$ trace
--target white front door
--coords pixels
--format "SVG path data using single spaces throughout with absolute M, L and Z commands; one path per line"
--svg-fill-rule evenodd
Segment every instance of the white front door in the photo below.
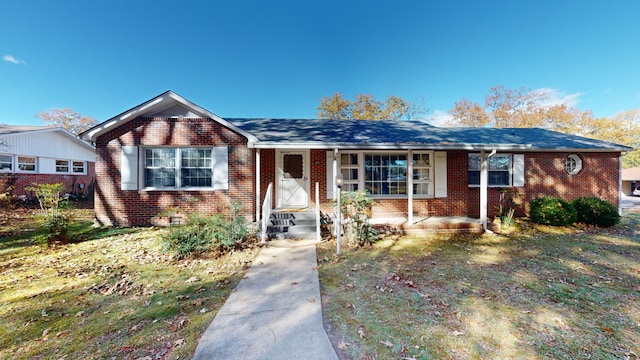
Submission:
M 304 208 L 308 207 L 309 197 L 309 166 L 308 162 L 309 154 L 308 150 L 284 150 L 279 152 L 278 157 L 278 162 L 276 167 L 277 177 L 276 175 L 277 187 L 277 208 Z

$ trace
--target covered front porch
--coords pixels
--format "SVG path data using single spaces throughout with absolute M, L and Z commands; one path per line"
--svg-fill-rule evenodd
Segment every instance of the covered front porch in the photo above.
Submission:
M 327 149 L 277 149 L 255 148 L 256 182 L 256 213 L 255 218 L 260 225 L 263 239 L 278 237 L 292 237 L 294 233 L 305 234 L 300 238 L 321 238 L 320 224 L 324 223 L 336 223 L 335 204 L 340 191 L 365 189 L 365 186 L 356 187 L 352 177 L 346 182 L 342 173 L 352 170 L 344 166 L 344 157 L 353 157 L 353 150 Z M 478 233 L 494 230 L 496 226 L 487 221 L 488 213 L 486 166 L 481 169 L 479 189 L 468 188 L 465 183 L 461 188 L 451 188 L 455 193 L 454 198 L 447 191 L 448 166 L 447 157 L 457 163 L 466 158 L 466 152 L 431 151 L 415 151 L 410 149 L 403 152 L 396 150 L 393 154 L 407 154 L 396 157 L 404 164 L 401 173 L 402 179 L 389 182 L 404 190 L 402 194 L 390 195 L 373 195 L 375 201 L 383 211 L 375 213 L 371 222 L 378 229 L 407 233 L 432 232 L 465 233 Z M 466 208 L 468 202 L 465 193 L 478 191 L 480 195 L 475 212 Z M 483 166 L 491 155 L 480 149 Z M 419 189 L 427 191 L 415 195 L 410 189 Z M 480 214 L 479 218 L 463 214 Z M 451 206 L 455 200 L 460 206 Z M 304 221 L 299 217 L 306 213 Z M 306 227 L 302 232 L 301 223 Z M 317 230 L 310 229 L 314 224 Z M 360 155 L 364 160 L 366 154 Z M 455 211 L 452 215 L 449 210 Z

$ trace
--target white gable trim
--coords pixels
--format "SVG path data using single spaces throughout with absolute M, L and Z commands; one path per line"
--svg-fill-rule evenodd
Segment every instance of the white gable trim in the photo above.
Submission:
M 146 115 L 155 114 L 178 104 L 181 104 L 195 114 L 199 114 L 204 118 L 209 118 L 234 131 L 239 133 L 248 139 L 249 144 L 259 141 L 256 137 L 242 129 L 171 91 L 168 91 L 135 107 L 101 123 L 94 127 L 80 134 L 81 138 L 88 141 L 95 141 L 99 136 L 128 122 L 138 117 Z

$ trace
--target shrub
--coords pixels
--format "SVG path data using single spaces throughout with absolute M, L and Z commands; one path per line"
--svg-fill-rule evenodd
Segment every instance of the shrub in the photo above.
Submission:
M 345 220 L 342 224 L 346 227 L 345 235 L 348 240 L 350 245 L 361 246 L 371 244 L 379 240 L 379 236 L 375 228 L 369 222 L 371 215 L 371 209 L 373 201 L 369 195 L 365 192 L 348 191 L 346 192 L 341 192 L 341 212 Z
M 34 183 L 33 186 L 26 188 L 25 190 L 34 192 L 39 203 L 43 215 L 45 219 L 45 226 L 47 230 L 47 241 L 49 245 L 56 243 L 63 243 L 67 242 L 67 233 L 71 218 L 65 210 L 71 206 L 60 194 L 64 189 L 64 185 L 60 183 L 48 184 L 40 184 Z
M 227 209 L 230 215 L 226 220 L 222 215 L 216 215 L 219 217 L 220 225 L 216 230 L 214 236 L 215 241 L 214 246 L 221 248 L 225 251 L 235 247 L 240 242 L 246 239 L 249 233 L 247 220 L 241 215 L 242 211 L 242 202 L 236 201 L 227 205 Z
M 594 197 L 581 197 L 571 202 L 577 212 L 577 222 L 604 227 L 609 227 L 615 225 L 621 220 L 616 206 L 607 201 Z
M 174 253 L 180 258 L 191 256 L 199 255 L 210 250 L 213 244 L 212 240 L 216 229 L 220 226 L 220 221 L 219 217 L 206 217 L 200 214 L 191 214 L 187 219 L 185 224 L 180 226 L 172 227 L 168 234 L 164 236 L 165 245 L 167 250 Z
M 577 214 L 575 209 L 571 203 L 556 197 L 550 196 L 545 196 L 534 199 L 530 204 L 530 215 L 532 222 L 557 226 L 568 226 L 576 222 Z
M 217 214 L 210 217 L 199 214 L 191 214 L 188 216 L 185 224 L 171 228 L 169 232 L 164 238 L 166 249 L 174 253 L 180 258 L 191 256 L 197 256 L 210 251 L 215 250 L 220 253 L 224 253 L 236 247 L 238 243 L 246 239 L 249 233 L 247 220 L 241 215 L 242 205 L 238 202 L 234 202 L 227 206 L 230 215 L 226 217 L 221 214 Z

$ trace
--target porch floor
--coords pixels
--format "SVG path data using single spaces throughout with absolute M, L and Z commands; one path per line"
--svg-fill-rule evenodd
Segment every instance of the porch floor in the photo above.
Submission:
M 462 216 L 432 216 L 423 218 L 414 218 L 414 224 L 409 224 L 407 218 L 379 218 L 371 219 L 370 223 L 376 228 L 383 231 L 397 232 L 414 234 L 419 233 L 481 233 L 484 231 L 480 219 Z M 491 230 L 496 230 L 494 224 L 489 223 L 487 227 Z

